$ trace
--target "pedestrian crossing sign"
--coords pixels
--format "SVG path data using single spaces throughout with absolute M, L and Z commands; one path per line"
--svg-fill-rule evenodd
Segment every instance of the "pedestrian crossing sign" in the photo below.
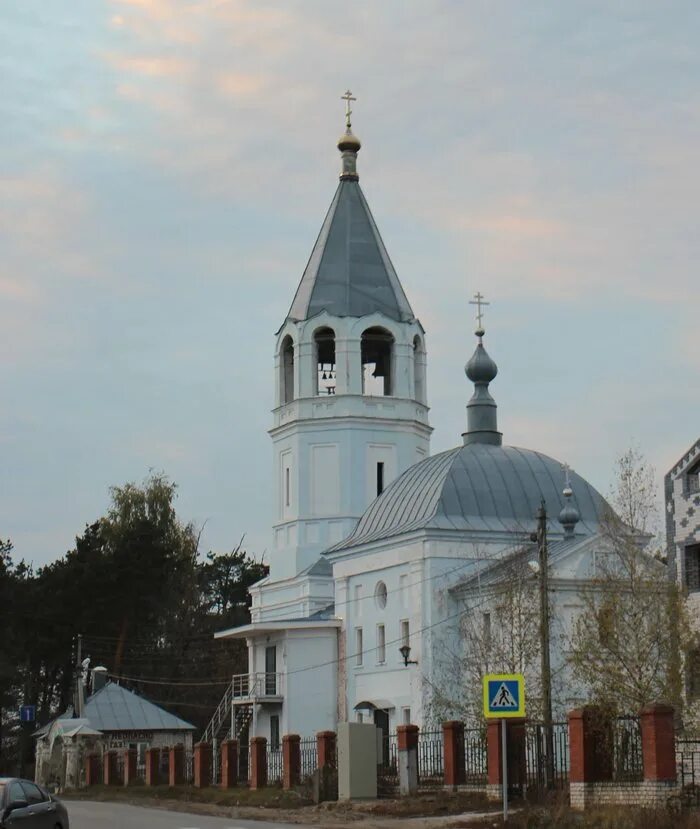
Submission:
M 520 674 L 490 674 L 483 677 L 483 687 L 484 717 L 489 718 L 512 718 L 525 716 L 525 700 L 524 677 Z

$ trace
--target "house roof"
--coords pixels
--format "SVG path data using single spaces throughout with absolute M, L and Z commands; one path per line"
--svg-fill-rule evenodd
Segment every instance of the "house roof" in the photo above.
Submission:
M 385 247 L 358 181 L 354 179 L 341 179 L 310 257 L 288 314 L 288 319 L 296 321 L 309 319 L 324 311 L 338 317 L 360 317 L 377 312 L 397 321 L 409 321 L 415 318 Z
M 81 723 L 88 723 L 91 728 L 104 732 L 127 731 L 196 731 L 195 726 L 166 711 L 148 700 L 114 682 L 108 682 L 105 686 L 87 699 Z M 65 712 L 57 719 L 66 720 L 70 718 L 69 712 Z M 47 732 L 51 723 L 36 733 L 40 735 Z

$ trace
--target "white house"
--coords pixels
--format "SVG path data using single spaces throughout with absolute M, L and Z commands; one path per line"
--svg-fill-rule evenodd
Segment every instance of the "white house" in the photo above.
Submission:
M 456 448 L 430 457 L 425 334 L 405 295 L 359 185 L 356 162 L 361 143 L 351 132 L 349 120 L 338 145 L 343 159 L 340 182 L 289 311 L 277 335 L 275 363 L 276 405 L 270 432 L 274 449 L 274 524 L 270 575 L 252 588 L 252 623 L 216 634 L 221 638 L 245 638 L 249 651 L 249 673 L 235 678 L 204 738 L 256 734 L 277 743 L 282 733 L 312 734 L 345 720 L 371 717 L 384 731 L 403 721 L 425 722 L 446 655 L 460 649 L 460 618 L 483 577 L 495 578 L 498 564 L 529 541 L 542 500 L 546 505 L 554 578 L 569 582 L 573 593 L 578 578 L 588 578 L 606 502 L 592 486 L 572 472 L 566 496 L 563 464 L 537 451 L 504 445 L 497 426 L 496 405 L 488 389 L 498 370 L 484 348 L 480 306 L 476 349 L 465 370 L 475 389 L 467 407 L 468 425 Z M 398 648 L 410 645 L 407 665 Z

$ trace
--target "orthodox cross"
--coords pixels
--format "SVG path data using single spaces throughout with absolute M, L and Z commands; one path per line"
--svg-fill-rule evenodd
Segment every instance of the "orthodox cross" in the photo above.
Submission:
M 565 490 L 571 490 L 570 475 L 570 467 L 568 463 L 562 464 L 562 468 L 564 472 L 565 478 Z
M 483 318 L 482 306 L 487 306 L 491 303 L 484 301 L 484 297 L 479 291 L 474 295 L 474 299 L 468 303 L 477 306 L 477 316 L 476 314 L 478 330 L 483 332 L 482 320 Z
M 351 127 L 351 119 L 352 110 L 350 105 L 352 101 L 357 101 L 357 98 L 353 96 L 349 88 L 342 97 L 341 95 L 341 100 L 344 100 L 346 103 L 346 126 L 349 131 Z

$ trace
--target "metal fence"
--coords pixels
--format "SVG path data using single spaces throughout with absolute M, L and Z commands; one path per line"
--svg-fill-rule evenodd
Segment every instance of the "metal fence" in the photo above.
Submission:
M 281 783 L 283 779 L 283 754 L 281 746 L 267 747 L 267 775 L 268 783 Z
M 641 725 L 639 717 L 635 716 L 626 716 L 616 718 L 613 723 L 613 780 L 618 781 L 643 781 L 643 763 Z
M 238 751 L 238 783 L 247 785 L 249 780 L 251 767 L 250 754 L 250 743 L 244 742 L 239 744 Z
M 680 799 L 682 805 L 692 808 L 700 807 L 700 738 L 685 737 L 676 739 L 676 759 L 677 777 L 680 790 Z
M 564 788 L 568 784 L 570 763 L 569 752 L 569 739 L 568 722 L 557 722 L 552 724 L 551 739 L 547 736 L 547 730 L 543 723 L 526 723 L 525 732 L 526 782 L 528 787 L 534 787 L 539 790 Z
M 487 783 L 487 741 L 485 729 L 475 728 L 465 729 L 464 735 L 465 751 L 465 782 L 474 785 L 481 785 Z
M 382 735 L 380 743 L 381 748 L 378 766 L 378 792 L 380 796 L 386 796 L 393 795 L 398 787 L 399 783 L 398 772 L 398 756 L 397 735 L 395 734 Z
M 317 744 L 316 737 L 310 738 L 301 738 L 300 743 L 301 778 L 305 779 L 311 776 L 317 768 L 318 761 Z
M 442 785 L 444 781 L 443 756 L 443 731 L 420 731 L 418 738 L 418 775 L 419 785 Z

